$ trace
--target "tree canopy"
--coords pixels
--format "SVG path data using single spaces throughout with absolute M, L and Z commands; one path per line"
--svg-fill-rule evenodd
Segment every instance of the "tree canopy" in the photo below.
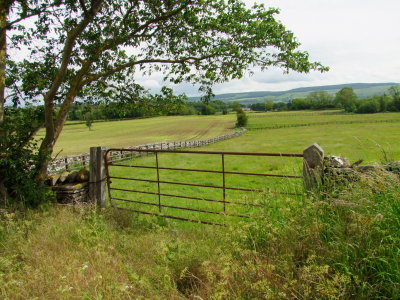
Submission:
M 240 0 L 153 0 L 149 1 L 125 0 L 83 0 L 77 1 L 63 0 L 37 0 L 30 2 L 29 10 L 23 5 L 26 1 L 9 1 L 6 9 L 0 10 L 3 18 L 2 32 L 7 30 L 10 41 L 9 47 L 15 49 L 21 47 L 29 53 L 24 60 L 7 63 L 6 82 L 8 95 L 14 95 L 14 102 L 37 100 L 44 103 L 46 134 L 40 148 L 43 161 L 38 169 L 44 175 L 48 159 L 64 125 L 70 107 L 75 99 L 90 96 L 94 98 L 119 98 L 127 86 L 135 85 L 135 76 L 163 72 L 164 80 L 176 83 L 187 82 L 198 85 L 200 90 L 206 95 L 211 95 L 213 84 L 243 77 L 245 72 L 256 66 L 264 70 L 270 67 L 282 68 L 286 72 L 293 70 L 306 73 L 311 70 L 326 71 L 326 67 L 317 62 L 310 62 L 308 52 L 298 50 L 300 44 L 289 30 L 275 18 L 279 10 L 255 4 L 250 10 Z M 22 15 L 24 10 L 32 13 L 32 26 L 16 26 L 11 17 Z
M 353 88 L 349 87 L 345 87 L 336 93 L 335 99 L 338 105 L 339 105 L 345 109 L 345 111 L 355 111 L 356 107 L 357 96 L 354 91 Z

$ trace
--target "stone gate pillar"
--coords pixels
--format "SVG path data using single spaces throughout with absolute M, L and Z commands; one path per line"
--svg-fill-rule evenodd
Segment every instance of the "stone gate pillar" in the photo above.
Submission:
M 306 190 L 310 192 L 315 191 L 322 185 L 323 181 L 323 173 L 324 151 L 318 144 L 314 143 L 303 151 L 303 175 L 304 183 Z

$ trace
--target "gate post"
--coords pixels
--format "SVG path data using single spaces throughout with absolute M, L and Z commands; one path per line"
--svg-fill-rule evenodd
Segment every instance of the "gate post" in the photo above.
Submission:
M 323 173 L 324 151 L 318 144 L 314 143 L 303 151 L 303 178 L 306 190 L 309 192 L 317 190 L 323 182 Z
M 89 201 L 96 204 L 100 207 L 106 207 L 106 173 L 104 155 L 105 157 L 106 147 L 90 147 L 90 166 L 89 189 Z

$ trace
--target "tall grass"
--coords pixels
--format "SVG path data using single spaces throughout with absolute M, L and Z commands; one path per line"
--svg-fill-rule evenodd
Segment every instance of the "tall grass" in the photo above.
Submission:
M 179 299 L 184 298 L 201 299 L 329 299 L 348 298 L 371 299 L 377 298 L 396 299 L 400 293 L 400 271 L 399 264 L 400 242 L 400 184 L 398 176 L 382 171 L 363 176 L 348 185 L 338 186 L 328 194 L 302 198 L 295 201 L 289 198 L 269 198 L 262 210 L 249 222 L 238 223 L 226 228 L 203 225 L 185 226 L 177 222 L 108 209 L 100 211 L 84 207 L 76 208 L 53 206 L 45 209 L 20 213 L 1 211 L 0 232 L 0 298 L 9 299 L 68 299 L 72 298 L 95 299 L 135 299 L 140 298 Z

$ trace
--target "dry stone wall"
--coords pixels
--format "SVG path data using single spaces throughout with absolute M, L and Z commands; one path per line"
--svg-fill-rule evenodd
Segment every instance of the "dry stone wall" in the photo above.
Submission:
M 78 171 L 68 172 L 64 171 L 63 173 L 55 174 L 48 177 L 47 182 L 48 185 L 52 186 L 52 190 L 55 192 L 56 198 L 58 203 L 67 204 L 78 204 L 85 203 L 89 202 L 88 196 L 89 186 L 89 171 L 83 167 L 82 169 Z
M 137 149 L 160 150 L 174 150 L 180 148 L 192 148 L 199 147 L 215 143 L 224 140 L 240 136 L 248 130 L 243 128 L 242 129 L 231 134 L 223 135 L 212 138 L 201 140 L 187 141 L 162 142 L 133 146 L 125 147 L 125 149 Z M 58 158 L 54 158 L 49 165 L 48 170 L 48 174 L 56 174 L 67 170 L 68 171 L 79 169 L 89 166 L 90 156 L 89 152 L 77 155 Z M 138 156 L 147 154 L 143 153 L 129 153 L 121 151 L 111 151 L 109 157 L 111 161 L 115 161 L 127 159 L 133 155 Z

